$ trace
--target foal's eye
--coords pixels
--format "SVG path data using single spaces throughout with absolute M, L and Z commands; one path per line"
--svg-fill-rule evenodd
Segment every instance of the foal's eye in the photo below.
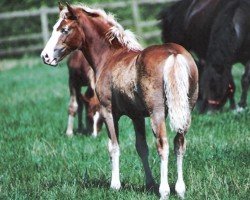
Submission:
M 69 29 L 67 28 L 62 28 L 61 32 L 64 34 L 68 34 L 69 33 Z

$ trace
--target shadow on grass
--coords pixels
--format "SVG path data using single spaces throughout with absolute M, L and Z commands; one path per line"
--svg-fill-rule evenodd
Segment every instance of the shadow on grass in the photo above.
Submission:
M 159 190 L 159 184 L 155 184 L 152 186 L 151 187 L 136 185 L 135 184 L 126 182 L 127 183 L 122 182 L 121 190 L 130 191 L 141 193 L 146 193 L 158 196 L 159 197 L 160 197 Z M 108 190 L 112 190 L 110 187 L 110 180 L 108 180 L 103 177 L 104 178 L 96 179 L 92 179 L 87 181 L 87 182 L 83 180 L 82 185 L 82 187 L 86 188 L 103 188 Z M 170 187 L 170 194 L 172 195 L 176 195 L 175 188 L 174 184 L 171 184 Z
M 158 196 L 159 196 L 159 185 L 157 184 L 154 186 L 150 188 L 146 188 L 145 186 L 136 185 L 131 183 L 122 183 L 121 190 L 132 191 L 142 193 L 147 193 L 154 194 Z M 86 182 L 82 182 L 82 186 L 85 188 L 103 188 L 108 190 L 112 190 L 110 187 L 110 180 L 105 180 L 101 178 L 99 179 L 93 179 L 89 180 Z

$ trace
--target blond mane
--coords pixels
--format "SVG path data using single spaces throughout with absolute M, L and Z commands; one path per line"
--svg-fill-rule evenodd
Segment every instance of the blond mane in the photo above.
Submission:
M 114 39 L 117 39 L 120 44 L 125 47 L 129 50 L 139 51 L 142 50 L 142 46 L 139 43 L 135 35 L 132 31 L 128 30 L 124 30 L 124 29 L 121 24 L 118 23 L 115 18 L 113 14 L 109 13 L 107 14 L 104 10 L 100 9 L 93 9 L 85 5 L 79 4 L 75 5 L 72 5 L 73 8 L 79 8 L 89 13 L 96 14 L 103 18 L 106 21 L 112 26 L 108 31 L 106 34 L 106 38 L 111 44 Z M 65 9 L 61 11 L 60 16 L 62 18 L 66 18 L 66 14 L 68 11 L 66 8 Z

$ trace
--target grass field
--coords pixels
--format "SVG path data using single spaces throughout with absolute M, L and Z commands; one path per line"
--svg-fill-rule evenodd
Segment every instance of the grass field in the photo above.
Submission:
M 95 139 L 89 136 L 77 135 L 69 139 L 65 134 L 67 118 L 67 108 L 69 98 L 67 84 L 67 69 L 65 64 L 57 68 L 53 68 L 43 65 L 39 58 L 26 58 L 18 61 L 0 61 L 0 69 L 8 68 L 0 72 L 0 199 L 79 199 L 90 200 L 106 199 L 110 200 L 117 199 L 121 200 L 140 199 L 160 199 L 156 194 L 146 192 L 144 188 L 144 174 L 140 160 L 135 149 L 135 139 L 131 121 L 125 117 L 120 120 L 121 168 L 121 174 L 122 188 L 119 192 L 110 190 L 109 185 L 111 172 L 107 146 L 107 137 L 105 128 L 103 128 L 100 135 Z M 229 110 L 227 105 L 222 113 L 206 115 L 199 115 L 193 112 L 193 122 L 187 137 L 187 150 L 184 162 L 184 177 L 187 186 L 186 199 L 244 200 L 250 199 L 250 113 L 249 109 L 241 113 L 236 114 Z M 147 139 L 150 151 L 150 163 L 156 182 L 159 183 L 159 161 L 153 136 L 147 120 Z M 173 152 L 173 139 L 175 134 L 169 131 L 170 149 L 169 178 L 170 185 L 173 186 L 176 180 L 176 173 L 175 160 Z M 237 100 L 240 90 L 239 84 L 243 67 L 237 67 L 234 71 L 237 85 Z M 172 191 L 169 199 L 178 199 Z

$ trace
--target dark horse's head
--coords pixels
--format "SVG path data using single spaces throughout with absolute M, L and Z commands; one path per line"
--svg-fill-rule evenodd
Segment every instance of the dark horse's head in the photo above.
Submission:
M 207 110 L 212 110 L 212 111 L 221 109 L 225 104 L 227 100 L 234 92 L 234 85 L 231 84 L 232 76 L 229 68 L 222 71 L 217 71 L 213 68 L 211 67 L 207 67 L 204 71 L 201 78 L 201 83 L 200 85 L 202 93 L 201 95 L 202 97 L 202 104 L 200 110 L 201 112 L 205 112 Z

